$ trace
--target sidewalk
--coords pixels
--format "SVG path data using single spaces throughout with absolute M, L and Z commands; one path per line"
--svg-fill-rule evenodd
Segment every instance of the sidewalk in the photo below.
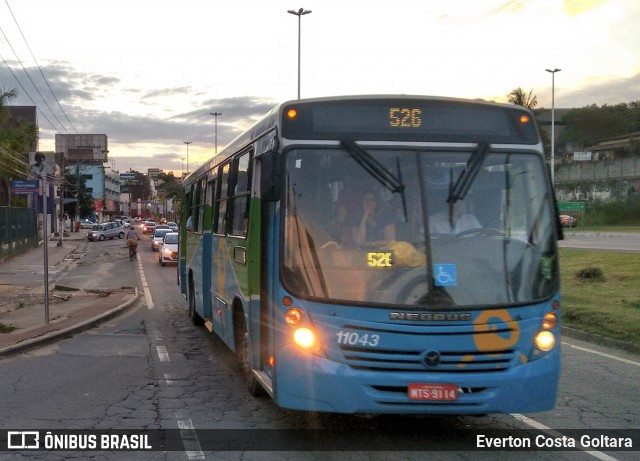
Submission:
M 62 246 L 58 246 L 60 237 L 52 236 L 47 247 L 49 298 L 49 317 L 47 322 L 45 311 L 44 272 L 44 244 L 27 252 L 0 262 L 0 357 L 20 352 L 54 340 L 74 334 L 118 313 L 122 310 L 135 303 L 139 296 L 137 289 L 124 289 L 104 291 L 96 290 L 88 290 L 81 286 L 71 287 L 64 285 L 64 275 L 75 268 L 78 262 L 84 255 L 88 243 L 86 238 L 87 230 L 83 230 L 63 236 Z

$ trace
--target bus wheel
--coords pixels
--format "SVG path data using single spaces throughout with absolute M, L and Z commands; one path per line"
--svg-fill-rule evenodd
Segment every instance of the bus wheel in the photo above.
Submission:
M 204 322 L 201 316 L 197 312 L 195 306 L 195 295 L 192 281 L 190 281 L 189 288 L 189 300 L 188 304 L 189 308 L 189 316 L 193 324 L 197 326 L 203 326 Z
M 256 397 L 265 395 L 264 390 L 253 374 L 249 362 L 249 352 L 248 335 L 244 319 L 242 315 L 242 311 L 238 311 L 241 313 L 236 316 L 236 344 L 237 342 L 236 353 L 241 370 L 244 379 L 248 390 L 251 395 Z

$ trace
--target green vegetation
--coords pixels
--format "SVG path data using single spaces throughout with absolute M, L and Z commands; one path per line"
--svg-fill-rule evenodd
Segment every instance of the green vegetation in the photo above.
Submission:
M 0 334 L 9 333 L 16 329 L 15 328 L 14 326 L 8 325 L 8 326 L 1 323 L 0 324 Z
M 10 118 L 10 113 L 7 107 L 9 101 L 17 97 L 16 90 L 0 88 L 0 206 L 26 206 L 27 200 L 25 195 L 20 197 L 11 195 L 11 179 L 26 179 L 28 170 L 29 161 L 28 154 L 36 144 L 37 136 L 37 130 L 35 125 L 30 125 Z
M 565 326 L 608 337 L 640 344 L 640 291 L 637 284 L 640 279 L 640 259 L 637 254 L 625 253 L 608 253 L 569 249 L 560 249 L 563 320 Z
M 562 122 L 566 126 L 560 137 L 560 143 L 573 142 L 587 146 L 600 139 L 618 136 L 622 134 L 640 131 L 640 101 L 628 102 L 611 106 L 606 104 L 602 106 L 593 105 L 571 110 L 563 116 Z M 632 154 L 638 154 L 638 145 L 632 145 Z
M 581 221 L 584 227 L 600 227 L 605 226 L 614 228 L 631 227 L 636 229 L 640 228 L 640 197 L 636 196 L 630 196 L 623 200 L 613 201 L 609 202 L 599 201 L 586 203 L 585 215 Z M 628 232 L 628 230 L 623 231 Z

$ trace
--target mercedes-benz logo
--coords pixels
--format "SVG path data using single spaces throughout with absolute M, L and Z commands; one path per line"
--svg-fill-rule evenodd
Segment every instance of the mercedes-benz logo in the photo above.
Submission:
M 428 367 L 434 367 L 440 364 L 441 360 L 441 356 L 439 352 L 435 351 L 430 351 L 425 354 L 425 356 L 423 362 Z

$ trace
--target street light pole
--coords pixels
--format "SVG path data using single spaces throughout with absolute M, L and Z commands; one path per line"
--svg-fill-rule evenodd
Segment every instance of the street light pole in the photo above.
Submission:
M 186 153 L 187 173 L 187 176 L 189 173 L 189 144 L 193 143 L 190 141 L 185 141 L 182 143 L 186 144 L 187 148 Z
M 548 72 L 552 74 L 552 102 L 551 141 L 551 177 L 552 185 L 554 185 L 555 158 L 555 73 L 561 71 L 558 67 L 554 69 L 544 69 Z
M 304 8 L 300 8 L 298 11 L 292 10 L 288 10 L 287 12 L 294 15 L 298 17 L 298 99 L 300 99 L 300 91 L 301 69 L 301 16 L 304 15 L 309 14 L 313 11 L 309 10 L 304 10 Z
M 221 115 L 222 115 L 222 113 L 214 112 L 209 114 L 214 116 L 214 120 L 215 146 L 215 153 L 217 156 L 218 150 L 217 143 L 218 139 L 217 132 L 217 117 Z

